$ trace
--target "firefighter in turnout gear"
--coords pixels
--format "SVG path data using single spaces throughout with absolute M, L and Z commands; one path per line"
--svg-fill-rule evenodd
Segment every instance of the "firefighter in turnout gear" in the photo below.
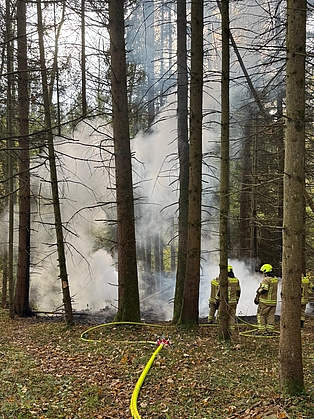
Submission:
M 230 318 L 229 322 L 229 326 L 231 333 L 235 328 L 235 318 L 237 305 L 240 297 L 241 291 L 239 280 L 235 277 L 232 266 L 228 264 L 228 301 Z M 209 303 L 209 313 L 208 320 L 211 325 L 214 321 L 216 312 L 219 308 L 220 296 L 220 281 L 219 276 L 211 281 L 211 291 Z
M 209 303 L 209 313 L 208 320 L 209 324 L 215 323 L 214 322 L 215 318 L 215 315 L 218 310 L 219 306 L 219 297 L 218 292 L 219 294 L 219 280 L 220 282 L 219 276 L 211 281 L 211 289 Z
M 241 289 L 240 284 L 238 278 L 236 278 L 233 271 L 233 267 L 230 265 L 228 265 L 228 304 L 229 308 L 228 309 L 230 317 L 229 320 L 229 329 L 231 333 L 234 331 L 235 327 L 235 321 L 237 305 L 241 294 Z
M 260 284 L 260 285 L 256 292 L 256 296 L 254 302 L 256 304 L 258 304 L 257 315 L 258 333 L 267 333 L 272 334 L 274 330 L 275 320 L 275 314 L 277 302 L 277 298 L 278 280 L 274 275 L 272 266 L 269 264 L 265 264 L 259 269 L 264 275 L 264 277 Z

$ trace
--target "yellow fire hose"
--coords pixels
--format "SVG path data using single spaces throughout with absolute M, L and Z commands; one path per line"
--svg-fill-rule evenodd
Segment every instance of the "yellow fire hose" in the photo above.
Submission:
M 142 419 L 138 412 L 137 406 L 137 402 L 140 391 L 146 377 L 158 353 L 160 352 L 164 345 L 164 343 L 160 341 L 159 345 L 150 358 L 142 372 L 136 384 L 131 397 L 130 405 L 130 409 L 133 419 Z M 165 327 L 162 325 L 141 323 L 139 322 L 112 322 L 94 326 L 88 329 L 81 334 L 81 339 L 87 342 L 104 342 L 101 340 L 89 339 L 86 337 L 88 333 L 96 329 L 103 327 L 119 325 L 139 325 L 143 326 L 156 327 Z M 261 335 L 256 335 L 256 329 L 257 325 L 252 325 L 254 328 L 245 332 L 239 332 L 240 335 L 248 337 L 273 338 L 279 336 L 279 332 L 274 332 L 274 334 L 269 336 Z M 137 343 L 156 344 L 156 342 L 150 341 L 118 341 L 121 343 Z M 217 326 L 217 324 L 202 324 L 199 326 Z M 249 323 L 247 323 L 241 319 L 242 325 L 249 325 Z
M 163 344 L 160 344 L 154 352 L 146 365 L 139 378 L 136 384 L 131 398 L 130 407 L 131 413 L 133 418 L 137 419 L 141 419 L 141 417 L 138 412 L 137 405 L 137 401 L 140 390 L 147 375 L 154 361 L 156 356 L 164 346 Z
M 104 342 L 101 340 L 89 339 L 85 337 L 88 333 L 98 328 L 110 326 L 121 325 L 135 325 L 148 326 L 153 327 L 151 326 L 158 327 L 165 327 L 161 325 L 140 323 L 141 322 L 129 322 L 123 321 L 125 322 L 116 322 L 106 323 L 94 326 L 88 329 L 81 334 L 81 339 L 87 342 Z M 137 341 L 131 342 L 126 340 L 125 343 L 147 343 L 154 344 L 157 342 L 149 341 Z M 120 343 L 122 342 L 123 343 L 124 341 L 119 341 Z
M 131 413 L 133 418 L 138 419 L 142 419 L 138 412 L 137 405 L 137 401 L 140 390 L 147 375 L 157 355 L 165 344 L 161 342 L 150 358 L 140 376 L 137 382 L 133 391 L 130 403 L 130 407 Z M 152 324 L 148 324 L 137 322 L 112 322 L 94 326 L 88 329 L 81 334 L 81 339 L 87 342 L 104 342 L 101 340 L 89 339 L 86 337 L 88 333 L 96 329 L 103 327 L 119 325 L 137 325 L 155 327 L 165 327 L 162 325 Z M 119 343 L 141 343 L 152 344 L 156 345 L 156 341 L 119 341 Z
M 261 338 L 265 339 L 266 338 L 268 339 L 273 338 L 277 338 L 280 336 L 280 332 L 278 331 L 273 330 L 271 334 L 269 334 L 265 331 L 266 332 L 259 332 L 257 328 L 255 328 L 253 329 L 241 332 L 239 332 L 239 335 L 246 337 Z

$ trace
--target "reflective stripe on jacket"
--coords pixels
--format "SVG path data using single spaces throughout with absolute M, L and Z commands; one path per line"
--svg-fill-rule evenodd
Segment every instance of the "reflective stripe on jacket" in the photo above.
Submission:
M 232 278 L 228 277 L 228 302 L 231 303 L 238 303 L 239 298 L 241 293 L 241 290 L 238 278 Z M 216 303 L 216 302 L 220 301 L 220 297 L 219 293 L 220 289 L 220 281 L 219 277 L 217 278 L 212 280 L 211 283 L 211 292 L 209 301 L 212 303 Z
M 238 303 L 241 291 L 239 282 L 238 278 L 232 278 L 228 277 L 228 302 L 232 304 L 233 303 Z
M 260 294 L 259 299 L 260 303 L 263 303 L 269 306 L 276 306 L 277 302 L 277 298 L 278 280 L 276 277 L 264 277 L 257 292 Z M 264 290 L 268 291 L 263 293 L 260 292 Z

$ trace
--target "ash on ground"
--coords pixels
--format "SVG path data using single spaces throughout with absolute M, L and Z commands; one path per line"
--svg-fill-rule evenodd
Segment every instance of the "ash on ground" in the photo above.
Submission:
M 80 324 L 89 324 L 94 325 L 113 322 L 116 314 L 117 314 L 117 309 L 113 307 L 107 306 L 105 308 L 98 310 L 100 311 L 95 311 L 88 309 L 73 312 L 75 323 Z M 152 308 L 147 308 L 141 311 L 141 321 L 144 323 L 157 323 L 163 321 L 158 315 Z

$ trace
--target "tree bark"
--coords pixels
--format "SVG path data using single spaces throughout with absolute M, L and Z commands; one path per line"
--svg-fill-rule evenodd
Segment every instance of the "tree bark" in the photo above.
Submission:
M 30 316 L 32 313 L 29 303 L 30 271 L 30 170 L 29 147 L 29 110 L 28 87 L 27 39 L 26 32 L 26 3 L 22 0 L 17 0 L 17 33 L 18 51 L 17 55 L 18 63 L 18 109 L 19 131 L 19 235 L 17 276 L 14 307 L 15 314 L 22 317 Z
M 229 246 L 228 241 L 229 197 L 229 69 L 230 65 L 229 42 L 229 0 L 222 0 L 221 5 L 222 29 L 222 68 L 221 91 L 221 159 L 220 182 L 220 294 L 219 319 L 218 338 L 222 340 L 230 340 L 229 324 L 228 285 L 228 250 Z
M 140 321 L 140 314 L 136 251 L 135 234 L 134 203 L 132 177 L 132 171 L 129 129 L 126 72 L 126 58 L 124 34 L 124 0 L 109 0 L 109 20 L 111 65 L 111 85 L 113 113 L 113 127 L 115 162 L 116 186 L 118 237 L 118 312 L 115 319 L 119 321 Z
M 85 25 L 85 0 L 81 0 L 81 43 L 82 41 L 81 50 L 81 59 L 82 63 L 81 64 L 82 86 L 82 118 L 86 117 L 87 113 L 87 105 L 86 84 L 86 52 Z
M 287 0 L 287 20 L 286 55 L 287 61 L 286 74 L 287 78 L 286 101 L 286 139 L 284 181 L 283 247 L 283 256 L 282 303 L 281 311 L 279 357 L 280 363 L 280 386 L 282 392 L 291 396 L 299 394 L 304 391 L 303 367 L 302 362 L 302 349 L 300 329 L 301 307 L 301 291 L 302 261 L 304 221 L 303 217 L 304 201 L 303 195 L 304 187 L 305 129 L 305 61 L 306 29 L 306 11 L 307 5 L 305 0 Z
M 6 269 L 6 275 L 4 268 L 3 275 L 3 279 L 6 279 L 6 283 L 3 283 L 2 307 L 7 307 L 9 301 L 9 310 L 10 318 L 14 317 L 14 275 L 13 271 L 14 249 L 13 238 L 14 240 L 14 201 L 15 197 L 14 186 L 14 150 L 13 152 L 15 143 L 13 136 L 13 116 L 14 112 L 13 101 L 13 42 L 11 18 L 11 4 L 9 0 L 6 0 L 6 24 L 7 76 L 7 132 L 8 138 L 6 142 L 8 151 L 7 157 L 8 165 L 8 183 L 7 187 L 9 215 L 8 236 L 8 246 L 5 254 L 6 258 L 4 262 Z M 7 299 L 7 288 L 9 292 L 9 299 Z
M 186 32 L 187 28 L 186 7 L 186 0 L 178 0 L 177 5 L 177 59 L 178 81 L 177 93 L 178 139 L 179 175 L 179 204 L 178 227 L 178 244 L 177 265 L 176 282 L 174 302 L 173 322 L 178 322 L 182 308 L 182 304 L 184 288 L 184 283 L 186 271 L 187 248 L 188 232 L 188 207 L 189 185 L 189 154 L 188 131 L 188 84 L 187 61 L 187 53 Z
M 190 97 L 190 142 L 189 165 L 189 198 L 188 221 L 188 237 L 187 260 L 186 273 L 181 316 L 179 323 L 188 327 L 198 326 L 199 310 L 200 259 L 201 251 L 201 206 L 202 184 L 202 100 L 203 78 L 203 0 L 196 0 L 192 3 L 191 10 L 191 74 Z

